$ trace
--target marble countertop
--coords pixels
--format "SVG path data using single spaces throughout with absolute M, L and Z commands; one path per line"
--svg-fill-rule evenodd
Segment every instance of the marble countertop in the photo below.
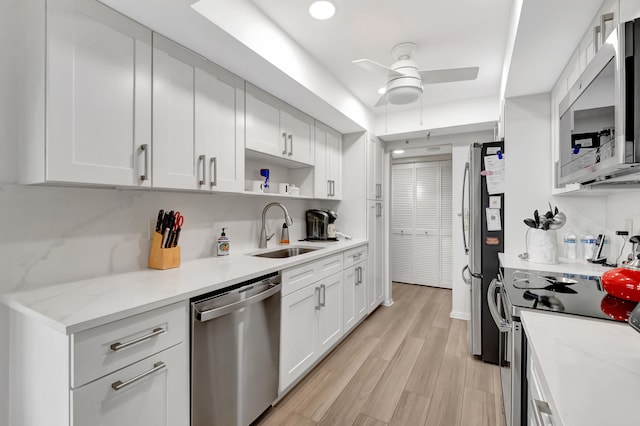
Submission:
M 529 346 L 539 363 L 544 382 L 549 390 L 553 401 L 552 407 L 562 421 L 563 426 L 620 426 L 638 423 L 637 399 L 640 394 L 640 334 L 625 323 L 581 318 L 565 315 L 522 310 L 521 319 L 529 341 Z
M 568 259 L 560 258 L 558 264 L 546 264 L 536 263 L 521 259 L 516 256 L 510 256 L 500 252 L 498 256 L 501 265 L 506 268 L 519 269 L 524 269 L 538 271 L 542 271 L 580 275 L 596 276 L 600 276 L 606 271 L 613 268 L 590 263 Z
M 179 268 L 164 270 L 146 270 L 91 279 L 51 286 L 35 290 L 2 295 L 0 301 L 15 310 L 39 320 L 61 333 L 71 334 L 196 296 L 266 274 L 278 271 L 365 244 L 366 240 L 341 241 L 335 242 L 306 242 L 289 246 L 274 246 L 267 249 L 233 253 L 228 256 L 207 258 L 183 262 Z M 320 250 L 284 259 L 263 258 L 250 255 L 285 247 L 320 247 Z

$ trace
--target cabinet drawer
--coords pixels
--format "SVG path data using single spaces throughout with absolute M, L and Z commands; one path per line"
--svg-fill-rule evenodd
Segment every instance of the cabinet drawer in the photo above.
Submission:
M 110 323 L 72 335 L 71 366 L 71 387 L 76 388 L 156 353 L 187 339 L 188 323 L 188 302 L 182 302 Z
M 329 256 L 316 261 L 307 263 L 296 267 L 284 270 L 282 274 L 282 281 L 283 285 L 282 294 L 284 295 L 289 294 L 310 284 L 343 270 L 343 253 Z
M 77 426 L 100 424 L 101 425 L 185 425 L 189 423 L 189 386 L 187 343 L 181 343 L 157 354 L 108 375 L 71 392 L 72 425 Z
M 368 249 L 366 244 L 349 250 L 344 252 L 344 269 L 346 269 L 361 261 L 366 260 L 368 255 Z

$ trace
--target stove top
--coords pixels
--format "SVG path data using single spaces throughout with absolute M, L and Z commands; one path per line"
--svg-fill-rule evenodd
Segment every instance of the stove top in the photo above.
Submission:
M 599 276 L 581 275 L 552 272 L 532 271 L 520 269 L 505 268 L 503 272 L 504 280 L 504 288 L 511 306 L 517 307 L 571 314 L 588 317 L 626 322 L 631 312 L 636 306 L 636 302 L 620 299 L 607 294 L 602 287 Z

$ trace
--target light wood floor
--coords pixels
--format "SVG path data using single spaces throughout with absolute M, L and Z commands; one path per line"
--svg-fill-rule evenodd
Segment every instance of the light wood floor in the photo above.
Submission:
M 451 290 L 393 283 L 394 304 L 390 307 L 381 306 L 373 313 L 302 381 L 256 423 L 264 426 L 351 425 L 412 425 L 447 426 L 504 425 L 498 367 L 475 360 L 468 354 L 466 321 L 449 319 L 451 308 Z

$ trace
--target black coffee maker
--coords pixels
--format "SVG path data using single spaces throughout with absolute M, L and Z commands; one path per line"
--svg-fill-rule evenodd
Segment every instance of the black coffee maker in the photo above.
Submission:
M 314 209 L 310 210 L 307 210 L 306 214 L 307 224 L 307 236 L 306 240 L 311 241 L 333 240 L 337 240 L 336 236 L 334 223 L 338 216 L 335 211 L 324 209 Z

